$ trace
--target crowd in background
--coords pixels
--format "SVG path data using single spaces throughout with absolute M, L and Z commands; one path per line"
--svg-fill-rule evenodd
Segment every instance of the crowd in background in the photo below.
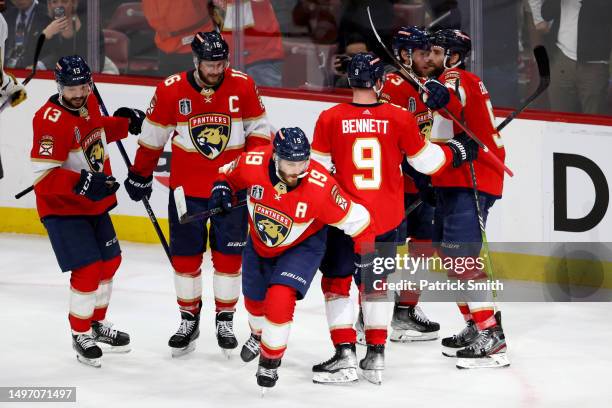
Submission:
M 481 37 L 470 31 L 476 26 L 470 0 L 186 0 L 179 3 L 168 0 L 145 0 L 139 1 L 109 0 L 99 1 L 98 21 L 91 22 L 87 7 L 93 3 L 83 0 L 10 0 L 4 13 L 9 29 L 5 59 L 7 68 L 28 68 L 32 66 L 37 36 L 44 32 L 47 40 L 37 64 L 39 69 L 52 69 L 59 56 L 70 54 L 90 56 L 96 51 L 88 48 L 92 38 L 87 26 L 98 27 L 98 70 L 105 73 L 156 76 L 166 76 L 189 68 L 192 64 L 190 45 L 194 31 L 221 31 L 230 46 L 232 65 L 252 76 L 259 85 L 329 92 L 348 85 L 339 69 L 344 61 L 355 53 L 368 50 L 386 58 L 370 27 L 365 7 L 370 6 L 373 20 L 383 40 L 388 46 L 393 33 L 402 25 L 420 25 L 434 30 L 440 28 L 459 28 L 471 34 L 475 47 L 482 47 L 481 61 L 472 60 L 482 67 L 482 76 L 489 89 L 495 107 L 514 107 L 538 85 L 538 74 L 532 54 L 534 45 L 545 44 L 551 61 L 551 85 L 547 96 L 536 101 L 535 108 L 566 112 L 612 115 L 612 98 L 609 63 L 612 38 L 612 2 L 605 0 L 483 0 Z

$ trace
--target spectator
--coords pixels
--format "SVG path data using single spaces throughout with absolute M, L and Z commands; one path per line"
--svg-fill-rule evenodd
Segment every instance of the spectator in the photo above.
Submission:
M 347 75 L 346 69 L 351 58 L 358 53 L 364 53 L 369 51 L 365 38 L 360 33 L 352 33 L 346 37 L 346 46 L 343 53 L 336 55 L 333 66 L 336 77 L 333 85 L 337 88 L 350 88 Z
M 48 14 L 50 18 L 54 17 L 55 9 L 63 7 L 68 23 L 65 29 L 60 31 L 49 40 L 49 37 L 45 46 L 54 50 L 57 56 L 78 55 L 88 56 L 88 40 L 87 19 L 80 16 L 78 12 L 79 0 L 48 0 L 47 3 Z M 102 30 L 99 31 L 99 60 L 101 72 L 105 61 L 104 38 Z M 86 15 L 85 11 L 87 2 L 85 3 L 82 11 L 82 15 Z M 48 62 L 44 62 L 46 66 L 52 66 Z M 55 64 L 57 58 L 51 63 Z
M 543 19 L 552 24 L 548 37 L 548 49 L 551 55 L 551 84 L 549 90 L 551 109 L 558 111 L 594 114 L 605 114 L 608 88 L 612 27 L 612 4 L 607 0 L 544 0 L 541 9 Z
M 47 9 L 35 0 L 10 0 L 14 7 L 8 10 L 5 16 L 8 26 L 7 50 L 6 59 L 6 66 L 10 68 L 28 68 L 32 65 L 37 41 L 40 34 L 44 32 L 48 39 L 62 30 L 66 29 L 68 25 L 68 21 L 65 17 L 60 19 L 52 20 L 47 14 Z M 43 48 L 38 64 L 38 69 L 46 69 L 50 66 L 53 66 L 59 57 L 54 53 L 52 47 L 47 46 Z
M 193 0 L 183 1 L 179 4 L 168 0 L 143 0 L 142 5 L 144 14 L 149 24 L 155 31 L 155 43 L 161 52 L 159 68 L 159 73 L 164 76 L 173 74 L 193 65 L 192 49 L 190 45 L 196 32 L 207 32 L 213 30 L 213 24 L 208 11 L 208 0 Z
M 334 9 L 334 6 L 337 6 L 336 2 L 331 0 L 300 0 L 295 6 L 292 13 L 294 23 L 298 26 L 306 27 L 309 35 L 315 43 L 330 44 L 336 41 L 338 33 L 337 21 Z
M 242 20 L 243 48 L 239 64 L 233 64 L 237 66 L 243 65 L 246 73 L 254 79 L 257 85 L 262 86 L 280 87 L 282 78 L 282 60 L 284 56 L 279 25 L 273 8 L 269 0 L 261 0 L 255 1 L 243 0 L 239 3 L 242 7 L 240 13 Z M 235 55 L 236 49 L 234 42 L 234 33 L 236 29 L 234 19 L 235 0 L 210 0 L 210 10 L 217 29 L 221 32 L 230 48 L 230 52 Z

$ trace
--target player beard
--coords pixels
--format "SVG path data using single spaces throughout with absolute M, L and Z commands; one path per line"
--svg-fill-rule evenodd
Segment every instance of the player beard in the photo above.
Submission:
M 438 78 L 443 74 L 446 69 L 442 66 L 439 66 L 431 65 L 432 70 L 430 71 L 429 76 L 433 78 Z
M 88 96 L 82 97 L 76 97 L 68 99 L 66 97 L 62 96 L 62 100 L 65 105 L 70 108 L 77 110 L 84 106 Z
M 279 174 L 285 183 L 286 184 L 290 187 L 295 187 L 298 183 L 299 178 L 299 174 L 288 174 L 283 172 L 279 170 Z
M 204 75 L 201 70 L 198 70 L 198 72 L 199 76 L 204 84 L 208 87 L 213 87 L 219 85 L 222 81 L 224 77 L 224 73 L 223 73 L 216 75 Z

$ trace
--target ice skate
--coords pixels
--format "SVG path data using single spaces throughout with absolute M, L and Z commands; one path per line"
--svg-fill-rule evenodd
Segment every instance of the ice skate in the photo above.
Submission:
M 187 311 L 181 311 L 181 317 L 182 319 L 179 327 L 177 331 L 169 340 L 168 344 L 171 348 L 172 352 L 172 357 L 179 357 L 195 350 L 195 341 L 199 336 L 199 316 Z
M 384 362 L 384 355 L 385 345 L 367 345 L 367 353 L 364 359 L 360 360 L 359 366 L 365 379 L 374 384 L 382 385 L 383 373 L 385 367 Z
M 467 347 L 457 351 L 457 368 L 490 368 L 505 367 L 510 365 L 506 352 L 507 348 L 504 333 L 501 324 L 501 319 L 498 312 L 496 315 L 497 325 L 486 329 L 482 330 L 475 341 Z
M 278 375 L 277 371 L 281 363 L 281 359 L 271 359 L 261 356 L 260 355 L 259 365 L 256 373 L 257 383 L 261 388 L 261 392 L 263 397 L 268 388 L 274 387 L 278 379 Z
M 92 321 L 92 335 L 94 339 L 101 347 L 105 353 L 126 353 L 131 351 L 130 340 L 129 334 L 112 328 L 113 324 L 104 319 L 103 321 Z
M 353 383 L 358 381 L 357 370 L 357 359 L 356 355 L 355 344 L 349 343 L 343 343 L 336 346 L 335 354 L 328 360 L 322 363 L 313 366 L 313 382 L 320 384 L 346 384 Z
M 237 347 L 238 343 L 233 330 L 233 316 L 234 312 L 228 311 L 224 311 L 216 313 L 216 335 L 219 347 L 221 348 L 225 357 L 229 359 L 231 356 L 231 351 Z
M 474 321 L 470 320 L 466 322 L 466 327 L 459 333 L 450 337 L 443 338 L 441 343 L 442 345 L 442 355 L 449 357 L 456 357 L 457 351 L 468 346 L 474 342 L 478 336 L 479 331 Z
M 72 347 L 77 352 L 76 357 L 78 361 L 86 365 L 92 366 L 97 368 L 101 367 L 101 358 L 103 354 L 101 349 L 96 343 L 92 335 L 84 333 L 83 334 L 73 335 Z
M 396 342 L 426 341 L 437 339 L 440 326 L 438 323 L 430 321 L 422 311 L 419 306 L 401 306 L 397 303 L 394 308 L 393 316 L 391 324 L 392 332 L 390 336 L 390 340 Z
M 240 355 L 242 360 L 247 363 L 255 359 L 260 353 L 260 348 L 261 336 L 259 335 L 252 334 L 247 341 L 242 347 Z

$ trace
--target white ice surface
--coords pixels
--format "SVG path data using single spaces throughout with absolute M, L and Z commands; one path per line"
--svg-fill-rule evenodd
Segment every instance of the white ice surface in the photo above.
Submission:
M 123 263 L 116 277 L 108 318 L 131 335 L 133 352 L 123 355 L 104 355 L 101 370 L 78 364 L 72 351 L 67 316 L 69 275 L 60 273 L 46 237 L 0 234 L 0 386 L 76 386 L 78 407 L 301 407 L 477 407 L 490 408 L 513 407 L 609 407 L 612 403 L 612 303 L 508 303 L 503 306 L 505 331 L 508 339 L 511 367 L 503 369 L 457 370 L 452 359 L 441 356 L 439 342 L 388 344 L 384 384 L 378 387 L 363 380 L 353 386 L 322 386 L 311 383 L 311 366 L 331 356 L 333 350 L 329 338 L 318 277 L 313 283 L 308 298 L 298 303 L 288 349 L 279 372 L 278 385 L 262 399 L 254 377 L 257 363 L 243 364 L 237 352 L 230 361 L 224 359 L 215 341 L 211 274 L 204 273 L 204 306 L 200 338 L 195 352 L 178 359 L 171 359 L 166 340 L 178 328 L 179 318 L 175 301 L 171 270 L 160 246 L 123 243 Z M 431 303 L 422 306 L 428 315 L 442 324 L 441 335 L 446 337 L 460 329 L 462 324 L 455 304 Z M 249 332 L 244 309 L 241 303 L 234 324 L 241 345 Z M 0 403 L 0 407 L 41 407 L 47 404 L 14 404 Z M 205 255 L 204 271 L 210 271 L 210 259 Z M 53 407 L 70 406 L 75 403 L 53 403 Z M 359 347 L 358 357 L 363 357 L 364 349 Z

